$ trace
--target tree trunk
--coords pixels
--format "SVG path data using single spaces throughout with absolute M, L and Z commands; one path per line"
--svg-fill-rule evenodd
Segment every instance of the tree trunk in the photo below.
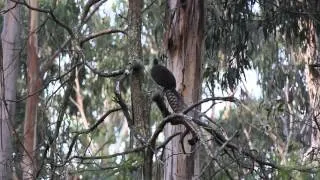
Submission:
M 170 17 L 168 30 L 166 34 L 166 44 L 170 60 L 168 64 L 176 78 L 177 84 L 177 89 L 182 95 L 185 103 L 189 105 L 199 101 L 201 92 L 201 65 L 204 30 L 204 1 L 192 0 L 181 1 L 175 0 L 168 1 L 171 14 L 167 17 Z M 189 144 L 184 142 L 187 154 L 183 154 L 179 137 L 176 137 L 167 145 L 165 155 L 166 162 L 164 174 L 166 180 L 175 180 L 198 179 L 199 171 L 199 164 L 198 153 L 194 146 L 191 147 Z M 168 125 L 165 130 L 165 135 L 167 138 L 176 133 L 185 131 L 182 125 L 174 126 Z
M 310 105 L 309 109 L 311 126 L 311 130 L 310 147 L 305 154 L 309 157 L 313 157 L 311 156 L 318 154 L 320 146 L 320 95 L 320 78 L 319 74 L 320 70 L 319 63 L 320 65 L 320 60 L 318 56 L 318 50 L 317 48 L 318 40 L 314 23 L 309 21 L 310 22 L 305 22 L 309 29 L 309 35 L 308 39 L 309 43 L 306 46 L 305 51 L 303 55 L 306 62 L 306 66 L 305 70 L 307 86 L 309 94 L 309 101 Z
M 128 122 L 128 125 L 135 128 L 139 134 L 145 137 L 148 137 L 150 133 L 149 132 L 150 101 L 148 97 L 144 91 L 142 87 L 143 79 L 143 60 L 141 40 L 142 18 L 142 14 L 143 0 L 129 0 L 129 13 L 128 11 L 129 23 L 128 35 L 129 39 L 129 62 L 133 63 L 133 68 L 130 85 L 131 91 L 132 113 L 132 118 L 133 122 Z M 152 179 L 152 159 L 153 153 L 151 149 L 147 149 L 143 155 L 144 163 L 142 173 L 136 172 L 137 173 L 136 177 L 130 177 L 136 179 L 143 179 L 147 180 Z M 136 142 L 137 146 L 142 144 Z
M 38 27 L 38 12 L 36 11 L 30 10 L 29 27 L 29 35 L 27 47 L 27 80 L 28 96 L 26 104 L 25 118 L 24 123 L 24 148 L 25 152 L 24 153 L 22 165 L 23 175 L 23 179 L 33 179 L 36 167 L 35 151 L 36 141 L 36 136 L 37 114 L 37 109 L 39 101 L 40 80 L 39 63 L 37 55 L 38 51 L 37 29 Z M 31 6 L 37 8 L 38 6 L 38 0 L 31 0 L 30 3 Z
M 1 60 L 0 69 L 0 93 L 1 97 L 0 114 L 1 118 L 0 123 L 0 180 L 6 180 L 12 178 L 12 168 L 13 162 L 12 155 L 13 151 L 12 146 L 12 123 L 14 120 L 16 104 L 16 87 L 18 68 L 19 67 L 20 47 L 21 40 L 20 39 L 20 31 L 21 33 L 20 22 L 21 18 L 20 13 L 20 5 L 17 5 L 9 0 L 7 0 L 5 8 L 10 10 L 4 16 L 3 28 L 1 36 L 2 48 L 0 44 L 0 62 Z

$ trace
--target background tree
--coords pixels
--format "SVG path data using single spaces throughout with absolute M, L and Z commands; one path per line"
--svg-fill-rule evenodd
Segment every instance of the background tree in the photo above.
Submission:
M 40 66 L 38 58 L 38 40 L 37 36 L 38 20 L 38 11 L 34 10 L 30 10 L 29 18 L 29 31 L 27 47 L 27 71 L 28 99 L 27 97 L 24 125 L 24 141 L 23 139 L 24 147 L 24 154 L 22 163 L 23 179 L 33 179 L 37 164 L 35 158 L 37 135 L 36 137 L 37 123 L 37 116 L 38 110 L 39 96 L 38 92 L 41 87 L 40 70 Z M 38 8 L 38 0 L 34 0 L 30 2 L 30 6 L 34 8 Z
M 1 108 L 0 106 L 1 114 L 1 124 L 0 128 L 1 132 L 0 137 L 1 137 L 0 158 L 0 179 L 10 179 L 13 177 L 12 174 L 13 161 L 12 156 L 13 151 L 12 140 L 12 136 L 15 132 L 12 125 L 15 120 L 16 98 L 16 86 L 21 48 L 21 26 L 20 28 L 21 18 L 20 13 L 21 6 L 18 5 L 10 1 L 6 1 L 3 9 L 6 13 L 3 20 L 0 24 L 3 26 L 1 37 L 0 56 L 1 64 L 0 68 L 1 82 L 0 90 L 1 94 Z

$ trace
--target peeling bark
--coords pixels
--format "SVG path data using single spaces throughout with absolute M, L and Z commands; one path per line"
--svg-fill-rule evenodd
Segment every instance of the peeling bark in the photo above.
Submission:
M 183 1 L 173 0 L 168 1 L 170 12 L 169 17 L 170 17 L 168 30 L 165 39 L 165 45 L 168 51 L 170 61 L 168 64 L 169 69 L 171 69 L 176 78 L 177 84 L 177 89 L 182 95 L 186 104 L 192 104 L 196 102 L 200 99 L 201 83 L 201 65 L 204 31 L 204 1 L 190 0 Z M 166 162 L 165 169 L 165 179 L 169 180 L 190 179 L 197 179 L 199 174 L 199 170 L 198 153 L 194 146 L 191 147 L 188 143 L 183 142 L 187 152 L 193 152 L 189 154 L 183 154 L 180 142 L 179 141 L 179 137 L 176 137 L 167 145 L 165 155 Z M 174 126 L 169 125 L 165 130 L 165 136 L 169 137 L 173 134 L 184 131 L 184 127 L 180 125 Z
M 37 37 L 38 19 L 38 12 L 36 11 L 30 10 L 29 27 L 29 35 L 27 47 L 27 82 L 28 96 L 26 104 L 25 118 L 24 123 L 24 140 L 23 144 L 25 150 L 21 166 L 23 171 L 23 179 L 31 179 L 35 177 L 34 175 L 36 168 L 36 160 L 35 156 L 36 144 L 36 135 L 37 117 L 39 98 L 39 91 L 41 86 L 40 73 L 40 66 L 38 58 L 38 41 Z M 30 6 L 38 8 L 38 0 L 30 0 Z
M 318 40 L 313 22 L 303 22 L 308 26 L 309 30 L 309 35 L 308 39 L 309 43 L 306 45 L 306 49 L 304 53 L 303 52 L 303 57 L 306 63 L 305 73 L 309 97 L 310 108 L 309 108 L 311 127 L 310 147 L 307 151 L 305 155 L 312 158 L 313 154 L 319 156 L 320 140 L 320 83 L 320 69 L 317 64 L 320 64 L 320 60 L 318 57 L 318 51 L 317 46 Z

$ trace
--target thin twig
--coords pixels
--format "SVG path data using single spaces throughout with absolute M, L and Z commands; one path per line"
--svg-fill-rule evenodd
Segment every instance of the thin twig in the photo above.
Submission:
M 143 151 L 146 147 L 147 146 L 142 146 L 140 147 L 128 150 L 123 152 L 117 153 L 111 155 L 103 156 L 89 156 L 91 157 L 85 156 L 74 156 L 69 159 L 76 159 L 87 160 L 91 160 L 108 159 L 113 158 L 118 156 L 122 156 L 128 154 L 135 153 Z

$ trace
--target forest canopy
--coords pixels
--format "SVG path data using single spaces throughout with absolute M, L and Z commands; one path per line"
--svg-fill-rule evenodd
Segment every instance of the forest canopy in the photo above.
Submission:
M 143 0 L 6 0 L 0 3 L 1 20 L 0 69 L 1 116 L 0 127 L 0 180 L 13 179 L 171 179 L 320 179 L 320 60 L 319 51 L 320 3 L 315 0 L 302 1 L 298 0 L 203 0 Z

